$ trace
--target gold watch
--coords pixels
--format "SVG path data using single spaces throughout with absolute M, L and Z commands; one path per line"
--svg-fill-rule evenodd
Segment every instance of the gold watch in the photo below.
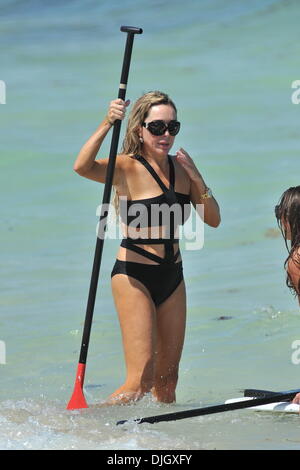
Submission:
M 206 192 L 205 193 L 201 195 L 201 199 L 208 199 L 212 197 L 212 190 L 210 188 L 206 188 Z

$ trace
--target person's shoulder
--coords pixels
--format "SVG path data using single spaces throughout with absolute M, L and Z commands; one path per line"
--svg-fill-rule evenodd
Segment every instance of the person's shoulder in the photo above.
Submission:
M 129 181 L 135 180 L 139 175 L 140 166 L 133 154 L 119 153 L 116 158 L 116 169 L 114 177 L 114 182 L 117 187 L 123 187 L 127 185 Z
M 175 155 L 170 155 L 169 153 L 168 157 L 170 158 L 174 165 L 176 169 L 183 169 L 181 164 L 177 161 L 177 156 Z
M 297 247 L 293 252 L 289 258 L 286 267 L 289 278 L 294 287 L 294 288 L 298 295 L 300 294 L 299 288 L 300 286 L 300 247 Z
M 116 160 L 116 168 L 121 177 L 127 178 L 125 177 L 129 175 L 136 173 L 136 169 L 140 169 L 137 161 L 134 155 L 130 154 L 121 153 L 117 155 Z
M 300 276 L 300 247 L 297 247 L 293 252 L 290 257 L 288 261 L 287 266 L 288 270 L 294 273 L 296 273 L 297 272 Z
M 173 163 L 176 172 L 176 176 L 177 178 L 179 177 L 184 179 L 189 180 L 187 173 L 183 167 L 177 160 L 176 155 L 169 155 L 169 157 Z
M 117 155 L 116 160 L 116 166 L 117 166 L 121 169 L 125 169 L 133 164 L 134 159 L 135 160 L 131 154 L 130 154 L 121 153 Z

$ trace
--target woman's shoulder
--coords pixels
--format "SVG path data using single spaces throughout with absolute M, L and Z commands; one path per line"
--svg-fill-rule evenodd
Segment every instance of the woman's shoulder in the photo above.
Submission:
M 178 161 L 176 155 L 169 155 L 169 157 L 173 163 L 175 170 L 176 175 L 176 179 L 177 181 L 180 180 L 185 183 L 188 184 L 190 184 L 190 179 L 186 171 L 183 167 Z
M 117 155 L 116 160 L 116 165 L 117 165 L 121 168 L 126 168 L 134 165 L 136 161 L 133 154 L 129 154 L 121 153 Z
M 138 163 L 133 154 L 127 154 L 121 153 L 117 155 L 116 160 L 116 172 L 118 176 L 117 180 L 119 184 L 121 184 L 131 176 L 134 176 L 136 173 L 137 163 Z
M 300 290 L 299 292 L 300 282 L 300 246 L 293 251 L 293 252 L 289 258 L 286 267 L 288 276 L 293 285 L 295 290 L 298 294 L 299 296 Z
M 186 173 L 184 169 L 180 163 L 178 162 L 177 157 L 176 155 L 169 155 L 169 157 L 173 163 L 174 166 L 176 171 L 181 174 L 184 175 Z
M 292 272 L 298 271 L 300 274 L 300 247 L 298 247 L 294 249 L 289 258 L 287 265 L 289 271 L 294 271 Z
M 123 175 L 125 177 L 129 175 L 139 175 L 140 171 L 142 168 L 136 157 L 136 155 L 132 154 L 126 154 L 122 153 L 117 155 L 116 160 L 116 165 L 118 169 Z

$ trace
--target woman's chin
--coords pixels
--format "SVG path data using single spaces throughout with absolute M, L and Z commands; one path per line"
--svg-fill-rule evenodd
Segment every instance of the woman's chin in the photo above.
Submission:
M 157 148 L 157 152 L 161 155 L 168 155 L 169 152 L 171 148 L 172 147 L 168 146 L 159 145 Z

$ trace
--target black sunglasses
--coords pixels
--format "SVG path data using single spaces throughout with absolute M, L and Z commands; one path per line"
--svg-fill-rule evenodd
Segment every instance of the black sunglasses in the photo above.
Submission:
M 142 125 L 153 135 L 158 136 L 162 136 L 168 129 L 169 135 L 173 136 L 177 135 L 180 129 L 180 124 L 181 123 L 176 120 L 171 120 L 168 125 L 162 120 L 155 120 L 153 121 L 148 123 L 144 122 Z

